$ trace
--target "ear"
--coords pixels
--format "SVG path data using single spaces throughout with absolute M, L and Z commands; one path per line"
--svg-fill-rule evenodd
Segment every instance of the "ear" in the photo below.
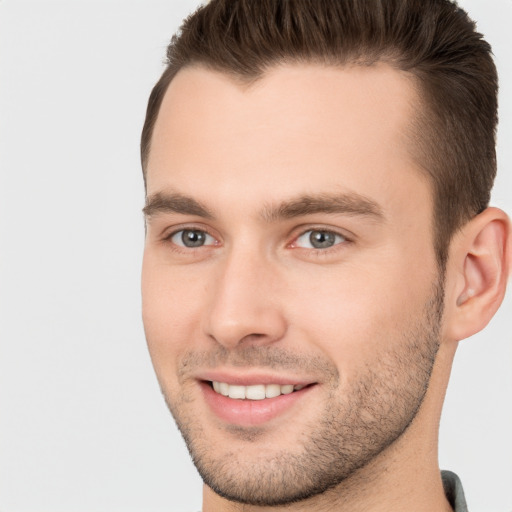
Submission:
M 464 226 L 451 243 L 449 260 L 447 266 L 445 302 L 445 335 L 452 340 L 461 340 L 478 332 L 486 326 L 499 307 L 504 297 L 511 264 L 512 242 L 510 220 L 504 212 L 496 208 L 488 208 Z

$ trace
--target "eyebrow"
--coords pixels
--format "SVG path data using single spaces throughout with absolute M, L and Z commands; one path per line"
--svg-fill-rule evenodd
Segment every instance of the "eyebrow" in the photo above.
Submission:
M 378 220 L 384 220 L 384 215 L 381 208 L 374 200 L 354 192 L 345 192 L 347 193 L 335 194 L 303 195 L 275 205 L 270 204 L 264 205 L 260 215 L 265 222 L 270 223 L 285 219 L 290 219 L 298 217 L 321 213 L 368 217 Z M 172 213 L 197 216 L 211 220 L 215 218 L 212 212 L 204 205 L 191 197 L 178 193 L 163 193 L 159 192 L 147 197 L 143 212 L 146 217 L 154 216 L 159 214 Z
M 147 218 L 158 214 L 167 213 L 174 213 L 188 215 L 193 215 L 209 219 L 214 219 L 213 215 L 204 205 L 192 198 L 178 193 L 164 194 L 166 193 L 156 193 L 146 198 L 146 203 L 142 211 Z
M 384 220 L 384 215 L 381 208 L 374 200 L 354 192 L 345 192 L 347 193 L 335 194 L 305 195 L 274 206 L 266 206 L 262 213 L 263 218 L 268 222 L 272 222 L 281 219 L 288 219 L 320 213 L 335 214 L 341 214 L 351 216 L 358 216 L 369 217 L 379 220 Z

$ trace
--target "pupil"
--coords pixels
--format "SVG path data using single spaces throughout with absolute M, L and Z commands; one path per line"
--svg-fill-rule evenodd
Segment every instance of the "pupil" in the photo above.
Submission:
M 182 238 L 183 244 L 187 247 L 197 247 L 202 246 L 205 242 L 205 234 L 200 231 L 188 230 L 184 230 L 182 234 Z
M 312 246 L 316 248 L 327 248 L 333 246 L 335 242 L 335 235 L 332 233 L 321 231 L 313 231 L 310 235 L 310 241 Z

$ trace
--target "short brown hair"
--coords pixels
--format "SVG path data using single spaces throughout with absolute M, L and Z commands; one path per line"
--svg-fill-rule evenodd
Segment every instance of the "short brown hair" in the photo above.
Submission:
M 497 74 L 489 46 L 465 12 L 450 0 L 212 0 L 185 20 L 179 32 L 173 36 L 167 50 L 167 67 L 150 95 L 141 142 L 141 157 L 144 174 L 149 156 L 152 133 L 164 95 L 170 82 L 179 70 L 189 65 L 199 65 L 228 74 L 245 81 L 253 81 L 263 76 L 267 69 L 282 62 L 313 62 L 336 66 L 351 64 L 369 65 L 382 61 L 413 76 L 420 92 L 421 102 L 412 136 L 415 155 L 420 166 L 428 175 L 432 184 L 434 200 L 435 247 L 439 262 L 444 267 L 450 239 L 455 231 L 469 219 L 487 207 L 496 171 L 495 138 L 497 119 Z

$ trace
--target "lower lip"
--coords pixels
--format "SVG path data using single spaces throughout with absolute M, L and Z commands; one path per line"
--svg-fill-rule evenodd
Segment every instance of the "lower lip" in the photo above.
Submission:
M 262 400 L 234 399 L 229 398 L 214 391 L 210 384 L 206 382 L 201 382 L 202 391 L 206 402 L 215 414 L 222 420 L 227 423 L 242 426 L 254 426 L 261 425 L 281 415 L 306 396 L 316 386 L 308 386 L 298 391 L 272 398 L 267 398 Z

